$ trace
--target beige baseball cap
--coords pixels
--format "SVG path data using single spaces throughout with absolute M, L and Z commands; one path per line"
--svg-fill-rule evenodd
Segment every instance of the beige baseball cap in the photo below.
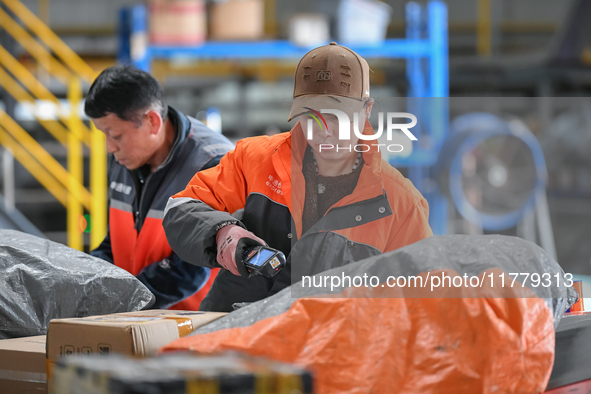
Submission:
M 330 44 L 313 49 L 300 60 L 295 73 L 294 94 L 294 101 L 289 116 L 288 121 L 304 113 L 309 112 L 309 108 L 319 111 L 323 109 L 335 109 L 343 111 L 353 120 L 353 113 L 361 111 L 369 96 L 369 67 L 366 61 L 351 49 L 338 45 L 335 41 Z

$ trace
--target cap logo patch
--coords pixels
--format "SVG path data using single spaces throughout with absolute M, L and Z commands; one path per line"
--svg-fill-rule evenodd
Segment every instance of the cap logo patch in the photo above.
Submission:
M 316 81 L 330 81 L 332 78 L 332 74 L 330 70 L 318 70 L 316 73 Z
M 349 71 L 351 70 L 351 68 L 347 63 L 345 64 L 340 66 L 341 69 L 343 69 L 343 71 L 341 71 L 341 75 L 348 76 L 346 77 L 351 77 L 351 75 Z

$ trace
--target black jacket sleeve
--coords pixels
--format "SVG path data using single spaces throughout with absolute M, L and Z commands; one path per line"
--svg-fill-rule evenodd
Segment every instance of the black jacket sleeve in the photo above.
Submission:
M 90 250 L 90 255 L 97 257 L 114 264 L 114 260 L 112 251 L 111 246 L 110 234 L 109 225 L 107 221 L 107 233 L 104 239 L 98 247 L 91 251 Z M 108 163 L 108 173 L 110 173 L 112 162 L 113 157 L 110 155 Z M 107 202 L 107 218 L 108 220 L 110 202 Z M 106 183 L 109 184 L 110 182 Z
M 246 185 L 242 170 L 243 166 L 240 154 L 243 142 L 239 141 L 234 151 L 229 152 L 222 157 L 218 165 L 205 171 L 199 171 L 189 183 L 184 191 L 170 198 L 164 211 L 163 225 L 168 242 L 173 250 L 182 260 L 192 264 L 204 267 L 220 267 L 216 260 L 217 254 L 216 235 L 221 225 L 228 222 L 245 227 L 240 221 L 230 214 L 244 208 L 246 197 Z
M 207 282 L 210 276 L 210 269 L 189 264 L 181 260 L 179 256 L 173 253 L 169 257 L 146 266 L 136 277 L 156 296 L 156 301 L 152 308 L 155 309 L 166 309 L 198 292 Z
M 217 252 L 216 235 L 220 226 L 225 223 L 231 223 L 246 228 L 242 223 L 229 213 L 215 210 L 201 201 L 186 197 L 170 198 L 165 211 L 163 224 L 169 244 L 182 260 L 192 264 L 204 267 L 221 268 L 216 260 Z
M 104 239 L 98 247 L 90 252 L 90 255 L 97 257 L 114 264 L 114 260 L 112 252 L 111 245 L 110 234 L 107 226 L 107 233 Z

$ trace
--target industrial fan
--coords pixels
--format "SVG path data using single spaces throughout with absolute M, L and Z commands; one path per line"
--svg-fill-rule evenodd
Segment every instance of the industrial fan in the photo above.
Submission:
M 437 166 L 441 190 L 452 200 L 454 206 L 464 219 L 483 230 L 493 232 L 510 229 L 519 225 L 526 220 L 532 220 L 535 213 L 543 247 L 550 253 L 554 248 L 545 193 L 546 169 L 544 157 L 538 141 L 522 122 L 518 120 L 506 121 L 489 113 L 470 113 L 457 117 L 451 124 L 449 137 L 442 147 Z M 535 232 L 532 236 L 531 231 L 526 238 L 535 241 Z

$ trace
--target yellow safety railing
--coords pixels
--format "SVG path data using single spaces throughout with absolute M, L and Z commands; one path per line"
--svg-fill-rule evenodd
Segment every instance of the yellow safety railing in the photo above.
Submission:
M 69 186 L 69 190 L 74 190 L 81 184 L 83 184 L 83 148 L 81 138 L 81 121 L 77 113 L 78 105 L 82 99 L 80 83 L 78 78 L 72 78 L 68 92 L 68 98 L 70 105 L 70 113 L 69 126 L 70 132 L 68 136 L 68 167 L 70 171 Z M 83 208 L 80 200 L 73 198 L 68 200 L 67 211 L 67 223 L 69 229 L 74 229 L 79 226 L 80 217 L 83 216 Z M 82 228 L 81 231 L 68 231 L 68 243 L 70 247 L 81 250 L 83 247 Z
M 104 135 L 91 124 L 89 129 L 78 115 L 82 98 L 82 81 L 90 84 L 97 74 L 36 16 L 18 0 L 0 0 L 21 22 L 24 26 L 0 7 L 0 27 L 15 39 L 44 69 L 68 88 L 69 115 L 61 114 L 59 100 L 4 48 L 0 45 L 0 86 L 21 103 L 30 103 L 32 109 L 38 100 L 46 100 L 55 104 L 58 109 L 58 120 L 45 120 L 32 111 L 36 119 L 53 137 L 67 148 L 67 170 L 56 160 L 15 121 L 4 111 L 0 109 L 0 144 L 10 150 L 14 156 L 67 210 L 68 246 L 83 250 L 83 229 L 79 225 L 86 209 L 90 214 L 92 227 L 90 233 L 91 248 L 98 246 L 106 234 L 107 219 L 106 148 Z M 84 185 L 84 146 L 90 148 L 90 192 Z M 50 49 L 39 43 L 38 39 Z M 37 35 L 36 39 L 29 32 Z
M 482 56 L 490 56 L 492 52 L 492 42 L 491 19 L 491 0 L 478 0 L 477 7 L 478 5 L 477 30 L 477 53 Z
M 25 6 L 18 0 L 1 0 L 17 17 L 21 19 L 28 28 L 33 32 L 73 71 L 82 77 L 90 85 L 96 76 L 96 72 L 89 66 L 73 51 L 46 25 Z

